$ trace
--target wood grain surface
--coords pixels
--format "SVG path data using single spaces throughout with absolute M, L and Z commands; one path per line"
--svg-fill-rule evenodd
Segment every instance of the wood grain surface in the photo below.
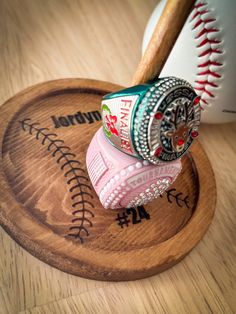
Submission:
M 90 279 L 113 281 L 124 281 L 145 278 L 168 269 L 184 258 L 204 236 L 213 218 L 216 201 L 216 185 L 210 162 L 198 141 L 191 147 L 189 153 L 182 158 L 182 170 L 177 179 L 161 196 L 145 206 L 129 209 L 107 210 L 103 208 L 89 180 L 85 160 L 88 146 L 95 133 L 101 126 L 100 108 L 102 97 L 108 93 L 120 90 L 121 86 L 101 81 L 84 79 L 61 79 L 38 84 L 15 95 L 0 108 L 0 223 L 11 236 L 28 251 L 43 261 L 64 271 Z
M 236 145 L 235 141 L 236 123 L 225 125 L 202 125 L 200 140 L 211 161 L 216 178 L 218 195 L 216 212 L 212 225 L 203 240 L 180 264 L 162 274 L 146 279 L 133 282 L 113 283 L 93 281 L 80 278 L 62 272 L 40 261 L 28 253 L 12 240 L 2 228 L 0 232 L 1 249 L 0 256 L 0 313 L 7 313 L 150 313 L 236 313 L 235 287 L 236 259 L 235 237 L 236 217 L 235 209 L 236 197 L 235 189 L 236 183 Z M 149 0 L 78 1 L 66 0 L 35 1 L 27 0 L 1 0 L 0 5 L 0 63 L 1 67 L 0 78 L 0 99 L 2 103 L 19 91 L 33 84 L 47 80 L 68 77 L 86 77 L 109 81 L 122 85 L 129 85 L 140 58 L 142 37 L 147 20 L 157 2 Z

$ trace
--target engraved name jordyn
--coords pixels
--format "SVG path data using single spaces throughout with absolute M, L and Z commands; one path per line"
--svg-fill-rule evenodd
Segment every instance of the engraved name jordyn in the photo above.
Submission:
M 89 124 L 93 123 L 102 119 L 100 112 L 98 111 L 82 112 L 78 111 L 78 112 L 74 114 L 70 114 L 65 116 L 58 116 L 60 117 L 54 116 L 56 115 L 51 116 L 52 121 L 55 128 L 66 127 L 73 126 L 75 125 L 88 123 Z

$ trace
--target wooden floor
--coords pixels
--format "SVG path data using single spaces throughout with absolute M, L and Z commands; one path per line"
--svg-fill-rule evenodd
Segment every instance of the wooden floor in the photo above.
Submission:
M 201 242 L 184 261 L 173 268 L 157 276 L 140 281 L 117 283 L 98 282 L 79 278 L 62 272 L 47 265 L 33 257 L 12 240 L 1 227 L 0 230 L 0 313 L 19 313 L 23 314 L 54 313 L 224 313 L 236 313 L 236 198 L 236 123 L 226 125 L 202 125 L 201 130 L 201 141 L 212 163 L 217 182 L 218 196 L 216 214 L 209 231 Z M 156 4 L 155 0 L 79 0 L 0 0 L 0 104 L 17 92 L 30 85 L 47 80 L 69 77 L 86 77 L 109 81 L 123 85 L 129 84 L 139 61 L 143 31 L 149 16 Z

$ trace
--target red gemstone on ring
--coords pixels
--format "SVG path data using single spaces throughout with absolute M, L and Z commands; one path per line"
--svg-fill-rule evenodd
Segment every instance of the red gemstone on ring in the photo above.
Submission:
M 198 96 L 193 100 L 193 104 L 196 105 L 200 102 L 201 97 L 199 96 Z
M 183 139 L 179 139 L 178 142 L 179 147 L 180 146 L 184 144 L 184 140 Z
M 158 112 L 154 115 L 155 119 L 161 120 L 159 119 L 162 119 L 163 115 L 161 112 Z
M 194 132 L 191 132 L 191 136 L 194 138 L 198 136 L 200 134 L 196 131 L 192 131 Z
M 161 148 L 163 147 L 158 147 L 155 152 L 154 155 L 158 157 L 161 153 L 163 149 Z

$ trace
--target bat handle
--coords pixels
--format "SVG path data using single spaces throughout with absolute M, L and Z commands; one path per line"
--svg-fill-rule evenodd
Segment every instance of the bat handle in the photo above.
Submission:
M 132 82 L 133 85 L 143 84 L 159 76 L 164 65 L 174 45 L 177 38 L 181 31 L 183 26 L 191 11 L 194 4 L 195 0 L 168 0 L 161 16 L 156 26 L 150 41 L 134 75 Z

